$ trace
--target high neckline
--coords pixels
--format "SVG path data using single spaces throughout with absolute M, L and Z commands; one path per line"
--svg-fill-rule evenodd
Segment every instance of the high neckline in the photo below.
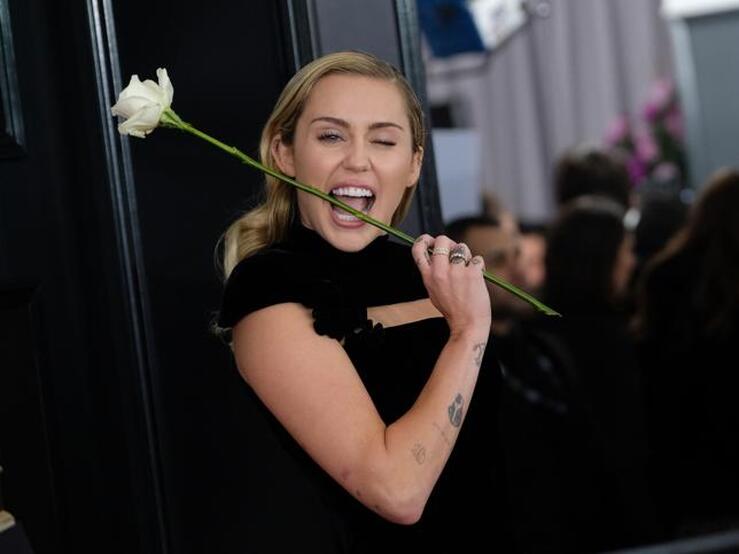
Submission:
M 364 249 L 356 252 L 345 252 L 337 249 L 316 232 L 298 223 L 292 223 L 284 239 L 242 260 L 232 272 L 227 283 L 221 321 L 224 327 L 232 326 L 244 314 L 266 306 L 282 302 L 300 302 L 311 308 L 328 305 L 344 306 L 343 311 L 370 306 L 380 306 L 421 299 L 428 296 L 408 247 L 391 241 L 387 235 L 381 235 L 372 240 Z
M 357 261 L 371 258 L 383 250 L 390 237 L 386 234 L 377 237 L 361 250 L 354 252 L 348 252 L 340 250 L 335 247 L 326 240 L 317 232 L 306 227 L 301 222 L 297 221 L 291 227 L 286 242 L 287 245 L 291 246 L 300 251 L 309 252 L 337 261 Z

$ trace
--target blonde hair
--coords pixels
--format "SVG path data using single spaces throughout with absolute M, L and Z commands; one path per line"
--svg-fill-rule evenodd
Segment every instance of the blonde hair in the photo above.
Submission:
M 285 144 L 292 144 L 298 120 L 302 113 L 313 88 L 320 79 L 331 74 L 348 74 L 390 81 L 397 85 L 405 101 L 414 152 L 422 152 L 425 140 L 423 112 L 419 101 L 409 84 L 400 72 L 390 64 L 370 54 L 352 51 L 333 53 L 316 59 L 299 70 L 286 85 L 262 131 L 260 145 L 260 160 L 267 167 L 277 169 L 271 148 L 273 140 L 278 135 Z M 265 179 L 265 199 L 263 203 L 245 214 L 231 224 L 222 238 L 224 244 L 223 267 L 226 278 L 241 260 L 272 244 L 285 238 L 293 217 L 296 203 L 296 188 L 266 174 Z M 392 218 L 391 225 L 401 221 L 407 213 L 416 185 L 406 190 Z

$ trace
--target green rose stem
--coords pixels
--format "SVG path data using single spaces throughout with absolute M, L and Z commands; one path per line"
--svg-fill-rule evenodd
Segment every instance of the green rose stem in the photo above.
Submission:
M 411 245 L 416 241 L 413 237 L 375 219 L 314 187 L 304 184 L 263 165 L 234 147 L 227 145 L 203 132 L 184 121 L 170 108 L 166 108 L 163 112 L 160 121 L 163 126 L 175 128 L 188 132 L 214 145 L 251 166 L 275 178 L 291 185 L 303 191 L 319 197 L 349 213 L 361 220 L 386 232 Z M 483 271 L 484 278 L 525 301 L 546 315 L 561 316 L 558 312 L 549 307 L 518 287 L 486 271 Z

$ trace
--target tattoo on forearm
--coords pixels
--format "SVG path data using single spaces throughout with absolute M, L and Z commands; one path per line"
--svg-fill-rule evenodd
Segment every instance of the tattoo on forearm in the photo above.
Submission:
M 436 428 L 447 445 L 451 446 L 452 442 L 447 436 L 444 430 L 435 422 L 433 424 L 435 428 Z
M 481 342 L 473 346 L 473 348 L 475 355 L 474 361 L 478 369 L 481 365 L 486 346 L 486 342 Z
M 421 443 L 417 443 L 412 447 L 411 451 L 417 463 L 421 465 L 424 463 L 426 455 L 426 449 Z
M 455 398 L 452 404 L 449 405 L 448 410 L 449 419 L 451 424 L 456 427 L 460 427 L 463 417 L 463 410 L 464 400 L 462 395 L 458 393 Z

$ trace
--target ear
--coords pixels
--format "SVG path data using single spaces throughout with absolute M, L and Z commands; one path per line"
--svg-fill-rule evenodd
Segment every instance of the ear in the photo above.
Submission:
M 281 135 L 277 135 L 272 140 L 270 147 L 272 156 L 279 170 L 287 176 L 294 177 L 296 173 L 292 146 L 284 143 L 281 138 Z
M 410 181 L 407 185 L 407 188 L 410 188 L 416 185 L 419 179 L 423 160 L 423 148 L 419 147 L 413 154 L 412 161 L 411 160 L 412 165 L 410 177 L 411 177 Z

